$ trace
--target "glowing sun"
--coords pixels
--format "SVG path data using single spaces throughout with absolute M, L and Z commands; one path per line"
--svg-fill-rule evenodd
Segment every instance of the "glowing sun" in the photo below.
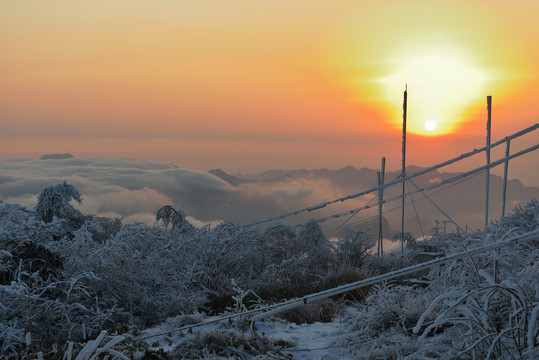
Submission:
M 397 112 L 401 106 L 403 85 L 408 83 L 408 128 L 411 132 L 424 135 L 437 135 L 452 132 L 456 124 L 461 121 L 466 108 L 470 103 L 483 95 L 486 79 L 485 75 L 458 49 L 450 47 L 434 47 L 422 49 L 424 51 L 408 54 L 402 54 L 398 56 L 399 60 L 391 75 L 380 80 L 387 100 L 398 106 Z M 425 119 L 437 119 L 425 121 Z
M 431 131 L 435 130 L 436 128 L 436 122 L 432 120 L 429 120 L 425 122 L 424 126 L 426 130 Z

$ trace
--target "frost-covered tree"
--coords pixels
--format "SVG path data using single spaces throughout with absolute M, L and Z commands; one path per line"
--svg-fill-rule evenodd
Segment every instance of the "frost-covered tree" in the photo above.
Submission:
M 45 188 L 38 197 L 38 201 L 34 209 L 34 210 L 42 220 L 46 223 L 52 222 L 55 216 L 59 218 L 68 219 L 82 216 L 80 212 L 71 205 L 71 201 L 73 200 L 81 204 L 82 200 L 82 194 L 72 185 L 65 181 L 61 184 Z
M 170 226 L 172 230 L 178 230 L 182 232 L 190 231 L 194 229 L 193 225 L 186 219 L 186 215 L 183 211 L 174 209 L 171 205 L 165 205 L 158 210 L 156 214 L 156 223 L 162 223 L 165 229 L 166 229 Z

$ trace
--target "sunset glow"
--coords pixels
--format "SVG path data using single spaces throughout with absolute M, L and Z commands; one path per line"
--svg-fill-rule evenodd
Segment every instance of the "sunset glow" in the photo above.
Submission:
M 328 59 L 338 77 L 338 82 L 357 103 L 367 104 L 385 114 L 385 120 L 395 130 L 400 129 L 402 118 L 402 103 L 404 87 L 408 85 L 408 131 L 419 135 L 436 136 L 455 133 L 466 127 L 484 107 L 484 100 L 487 94 L 493 94 L 499 104 L 508 101 L 522 89 L 524 82 L 523 74 L 532 71 L 524 43 L 525 36 L 517 36 L 513 29 L 499 27 L 504 16 L 484 7 L 458 1 L 446 6 L 430 1 L 392 2 L 391 6 L 373 9 L 366 18 L 361 14 L 351 14 L 336 33 L 334 50 L 338 55 Z M 429 119 L 436 119 L 436 126 L 424 126 Z
M 436 135 L 453 132 L 458 123 L 464 120 L 464 111 L 469 104 L 483 98 L 487 78 L 478 68 L 473 66 L 455 51 L 446 51 L 445 49 L 429 48 L 420 53 L 412 54 L 408 56 L 396 56 L 399 64 L 394 73 L 379 80 L 383 89 L 386 101 L 391 104 L 401 97 L 402 89 L 402 84 L 408 84 L 410 92 L 410 105 L 408 113 L 408 130 L 415 133 L 425 135 Z M 438 119 L 435 126 L 424 126 L 426 120 L 432 118 Z M 395 118 L 399 118 L 396 111 Z
M 539 2 L 467 1 L 438 2 L 422 0 L 373 2 L 340 0 L 333 2 L 314 0 L 255 2 L 245 0 L 156 2 L 132 1 L 97 2 L 88 0 L 76 1 L 5 1 L 0 4 L 0 154 L 3 158 L 34 157 L 53 152 L 70 152 L 77 156 L 132 157 L 169 161 L 202 170 L 227 166 L 230 171 L 252 171 L 285 167 L 338 167 L 350 164 L 378 167 L 381 155 L 391 159 L 387 164 L 398 164 L 403 92 L 408 85 L 408 130 L 413 139 L 409 144 L 409 162 L 425 165 L 484 144 L 485 97 L 492 94 L 494 107 L 493 138 L 499 138 L 535 123 L 539 115 L 539 39 Z M 433 138 L 439 139 L 429 153 L 420 150 Z

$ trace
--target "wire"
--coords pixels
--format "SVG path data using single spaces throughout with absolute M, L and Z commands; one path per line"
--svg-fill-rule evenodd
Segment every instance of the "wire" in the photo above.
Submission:
M 413 197 L 410 188 L 408 181 L 406 184 L 411 198 L 413 207 L 420 230 L 423 238 L 425 237 L 423 229 L 418 214 Z M 426 195 L 425 196 L 426 198 Z
M 446 190 L 452 187 L 462 183 L 468 181 L 481 174 L 482 173 L 476 173 L 453 183 L 448 184 L 448 185 L 429 194 L 431 196 L 438 193 Z M 348 225 L 356 225 L 360 223 L 368 221 L 378 217 L 378 215 L 374 215 L 363 219 L 359 221 L 354 222 Z M 392 212 L 397 210 L 401 208 L 400 204 L 399 206 L 392 208 L 388 210 L 384 210 L 383 213 L 384 215 Z M 418 202 L 427 198 L 424 194 L 420 194 L 423 195 L 415 201 Z M 321 221 L 326 221 L 331 217 L 321 218 Z M 391 199 L 387 201 L 389 202 L 393 201 L 397 199 Z M 410 205 L 411 203 L 410 201 L 404 205 Z
M 429 195 L 433 195 L 446 190 L 452 187 L 462 183 L 471 179 L 481 174 L 477 173 L 456 182 L 450 184 L 429 194 Z M 400 209 L 400 205 L 397 207 L 395 207 L 389 210 L 386 210 L 382 213 L 384 214 L 392 212 L 398 209 Z M 372 216 L 367 218 L 360 221 L 361 222 L 362 222 L 376 218 L 379 215 L 374 215 Z M 426 196 L 422 193 L 420 198 L 415 201 L 417 202 L 426 199 Z M 392 198 L 387 200 L 387 202 L 391 202 L 397 200 L 396 198 Z M 334 216 L 327 216 L 329 217 L 320 218 L 326 220 Z M 405 204 L 410 206 L 411 201 Z M 355 211 L 359 209 L 355 209 L 351 211 Z M 356 224 L 359 222 L 355 222 L 352 224 Z M 359 208 L 360 211 L 363 208 Z M 384 200 L 384 204 L 386 203 Z M 408 194 L 411 195 L 411 193 Z
M 330 234 L 325 237 L 329 238 L 338 230 L 354 217 L 361 209 L 362 208 L 358 208 L 354 213 L 338 226 L 335 228 L 333 230 Z M 365 206 L 369 205 L 374 199 L 378 198 L 378 196 L 376 196 L 372 198 L 371 199 Z
M 498 160 L 487 165 L 481 166 L 467 172 L 459 174 L 444 180 L 438 183 L 421 188 L 406 194 L 397 195 L 387 200 L 383 200 L 381 204 L 385 204 L 415 193 L 421 193 L 427 190 L 431 190 L 447 184 L 460 183 L 460 179 L 465 179 L 470 176 L 477 175 L 486 170 L 486 168 L 494 167 L 510 159 L 521 156 L 529 152 L 537 150 L 539 148 L 539 144 L 538 144 L 507 157 Z M 290 213 L 281 216 L 241 225 L 234 226 L 236 228 L 240 228 L 248 226 L 254 226 L 263 223 L 287 217 Z M 344 215 L 353 214 L 357 209 L 348 211 L 310 221 L 323 222 L 332 218 L 337 218 Z M 409 180 L 417 174 L 423 174 L 423 170 L 413 174 L 392 182 L 388 186 L 402 181 Z M 342 201 L 356 197 L 360 195 L 364 195 L 368 192 L 362 192 L 362 193 L 351 195 L 345 198 L 339 199 Z M 319 209 L 326 206 L 317 205 L 307 209 Z M 358 209 L 362 210 L 370 208 L 370 205 L 366 205 Z M 294 214 L 300 213 L 302 211 L 296 211 Z M 298 224 L 295 227 L 302 226 Z M 374 190 L 378 190 L 378 188 L 374 188 Z
M 384 189 L 402 182 L 438 169 L 492 148 L 539 128 L 539 124 L 536 124 L 507 137 L 493 144 L 472 151 L 433 166 L 394 180 L 383 185 Z M 338 202 L 343 202 L 378 190 L 379 186 L 354 194 L 339 198 L 306 208 L 279 215 L 274 217 L 259 220 L 248 223 L 234 226 L 237 227 L 245 227 L 257 225 L 273 221 L 282 219 L 305 212 L 314 211 Z M 519 152 L 486 165 L 482 166 L 462 175 L 466 177 L 468 173 L 473 173 L 494 167 L 509 160 L 523 155 L 527 153 L 538 149 L 539 145 L 535 145 Z M 441 183 L 449 182 L 448 178 Z M 433 187 L 427 187 L 428 190 Z

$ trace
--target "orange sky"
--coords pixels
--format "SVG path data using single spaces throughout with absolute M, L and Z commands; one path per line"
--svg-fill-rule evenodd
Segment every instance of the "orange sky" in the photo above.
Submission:
M 127 157 L 169 161 L 185 167 L 204 170 L 220 167 L 227 171 L 245 172 L 276 168 L 363 166 L 377 167 L 384 155 L 391 170 L 400 167 L 400 128 L 403 84 L 408 83 L 410 139 L 407 164 L 430 165 L 484 145 L 486 95 L 493 95 L 493 141 L 538 122 L 539 46 L 538 0 L 501 1 L 335 1 L 309 0 L 260 2 L 247 0 L 211 1 L 123 1 L 1 1 L 0 7 L 0 157 L 38 157 L 45 153 L 69 153 L 81 157 Z M 539 161 L 535 153 L 511 167 L 511 177 L 521 177 L 527 184 L 539 185 L 536 173 L 528 163 Z M 537 142 L 537 134 L 514 144 L 514 149 Z M 424 123 L 431 120 L 435 130 L 425 130 Z

